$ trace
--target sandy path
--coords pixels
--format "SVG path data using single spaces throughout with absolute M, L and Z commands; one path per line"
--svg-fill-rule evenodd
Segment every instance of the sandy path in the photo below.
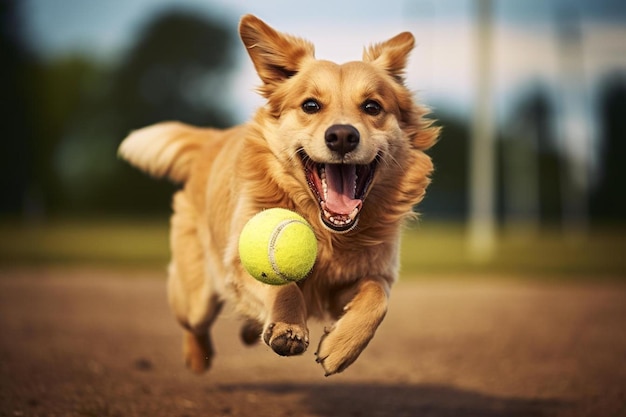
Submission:
M 185 371 L 180 356 L 180 331 L 167 309 L 161 272 L 128 272 L 82 269 L 21 269 L 0 271 L 0 416 L 274 416 L 431 416 L 435 417 L 470 416 L 626 416 L 626 286 L 591 284 L 568 286 L 518 282 L 435 281 L 401 282 L 394 289 L 389 314 L 372 343 L 358 361 L 342 374 L 325 379 L 313 356 L 322 326 L 313 325 L 311 347 L 302 357 L 280 358 L 264 345 L 246 349 L 238 341 L 239 323 L 227 310 L 214 329 L 217 354 L 212 371 L 199 377 Z

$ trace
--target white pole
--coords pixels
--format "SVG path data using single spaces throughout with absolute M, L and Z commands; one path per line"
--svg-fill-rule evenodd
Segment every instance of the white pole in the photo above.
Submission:
M 495 244 L 495 181 L 494 177 L 495 167 L 495 150 L 492 90 L 491 51 L 492 27 L 491 20 L 492 0 L 477 0 L 476 67 L 476 90 L 475 111 L 473 117 L 472 135 L 470 145 L 470 162 L 469 166 L 470 174 L 469 237 L 469 248 L 472 259 L 479 262 L 488 261 L 493 255 Z

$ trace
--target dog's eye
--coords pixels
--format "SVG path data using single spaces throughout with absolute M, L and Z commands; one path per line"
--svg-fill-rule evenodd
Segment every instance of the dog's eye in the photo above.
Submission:
M 312 99 L 308 99 L 303 103 L 301 107 L 304 112 L 308 114 L 313 114 L 319 112 L 321 109 L 321 105 L 316 100 Z
M 364 112 L 368 114 L 368 115 L 375 116 L 380 114 L 382 110 L 382 106 L 377 102 L 373 100 L 367 100 L 362 104 L 362 108 Z

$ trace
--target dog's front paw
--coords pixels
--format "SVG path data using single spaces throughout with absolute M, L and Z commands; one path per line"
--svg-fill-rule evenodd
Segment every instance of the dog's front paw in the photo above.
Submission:
M 302 354 L 307 348 L 309 344 L 308 329 L 293 324 L 279 323 L 272 323 L 268 325 L 263 334 L 263 339 L 267 345 L 271 347 L 276 353 L 282 356 L 290 356 Z
M 321 364 L 325 372 L 325 376 L 329 376 L 341 372 L 354 362 L 372 338 L 371 334 L 360 333 L 354 329 L 351 331 L 343 331 L 343 328 L 338 321 L 331 329 L 325 329 L 325 333 L 322 337 L 316 353 L 316 362 Z

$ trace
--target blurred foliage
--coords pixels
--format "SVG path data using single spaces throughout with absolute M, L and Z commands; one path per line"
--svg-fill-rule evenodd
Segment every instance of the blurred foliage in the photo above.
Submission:
M 30 79 L 27 69 L 30 58 L 25 44 L 17 29 L 19 22 L 18 12 L 14 2 L 2 1 L 0 5 L 0 68 L 0 114 L 3 131 L 3 136 L 0 143 L 0 185 L 4 196 L 0 200 L 0 210 L 4 212 L 17 212 L 23 209 L 24 203 L 24 197 L 30 192 L 29 188 L 34 175 L 30 172 L 33 166 L 32 155 L 35 139 L 33 128 L 35 121 L 30 104 L 31 99 L 27 89 Z
M 501 218 L 514 222 L 522 222 L 549 225 L 557 223 L 561 213 L 561 177 L 564 163 L 558 151 L 557 138 L 553 124 L 555 119 L 555 110 L 545 86 L 541 84 L 533 84 L 521 95 L 506 125 L 507 129 L 501 130 L 498 153 L 498 211 Z
M 197 125 L 224 127 L 232 125 L 232 117 L 223 100 L 229 85 L 229 69 L 233 63 L 234 33 L 219 21 L 205 18 L 187 11 L 172 10 L 155 17 L 139 34 L 136 42 L 116 64 L 100 62 L 86 55 L 63 56 L 48 60 L 35 56 L 24 43 L 18 3 L 9 1 L 0 5 L 0 19 L 3 34 L 0 47 L 2 62 L 0 80 L 6 136 L 2 143 L 2 177 L 9 194 L 0 205 L 0 212 L 15 214 L 22 211 L 29 217 L 37 218 L 51 214 L 89 212 L 109 215 L 118 212 L 167 212 L 173 186 L 151 180 L 116 158 L 117 146 L 131 130 L 164 120 L 178 120 Z
M 428 152 L 434 162 L 435 170 L 431 184 L 428 189 L 425 198 L 417 209 L 426 216 L 447 219 L 457 219 L 467 211 L 468 200 L 467 179 L 469 143 L 469 126 L 466 122 L 442 113 L 436 113 L 432 116 L 437 119 L 436 124 L 443 127 L 439 141 Z
M 234 46 L 230 28 L 224 28 L 216 21 L 208 21 L 189 13 L 171 12 L 157 18 L 144 30 L 135 46 L 128 52 L 123 64 L 112 77 L 110 89 L 110 109 L 112 118 L 118 120 L 120 131 L 124 133 L 131 129 L 165 120 L 181 120 L 191 124 L 224 127 L 231 124 L 231 116 L 223 111 L 222 97 L 227 94 L 225 79 L 228 70 L 233 63 L 231 52 Z
M 626 193 L 624 193 L 626 164 L 624 159 L 626 158 L 626 74 L 620 73 L 609 76 L 605 83 L 599 106 L 599 112 L 601 119 L 603 141 L 602 158 L 602 177 L 595 191 L 591 204 L 592 214 L 600 218 L 615 220 L 623 220 L 626 215 Z

